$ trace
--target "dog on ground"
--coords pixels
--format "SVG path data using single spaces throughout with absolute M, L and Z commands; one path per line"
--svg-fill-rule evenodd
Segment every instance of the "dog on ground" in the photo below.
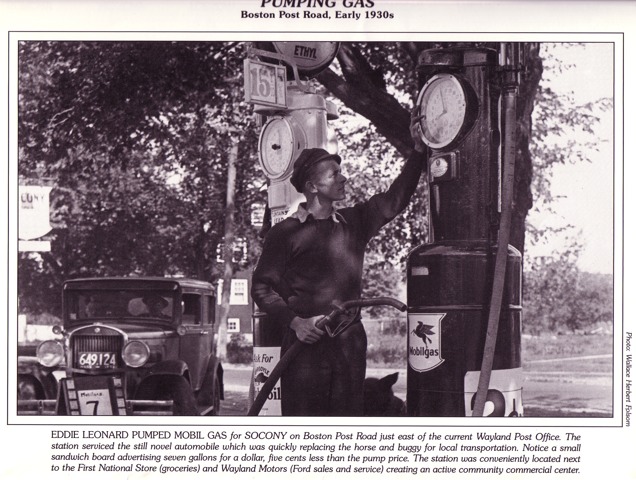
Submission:
M 404 416 L 406 412 L 405 402 L 393 394 L 392 386 L 397 382 L 399 371 L 379 379 L 371 377 L 364 379 L 364 416 Z

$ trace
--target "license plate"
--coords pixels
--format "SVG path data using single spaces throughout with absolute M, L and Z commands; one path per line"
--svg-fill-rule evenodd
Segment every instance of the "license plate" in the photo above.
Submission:
M 82 352 L 79 356 L 79 366 L 82 368 L 94 369 L 109 368 L 116 368 L 116 354 L 113 352 Z

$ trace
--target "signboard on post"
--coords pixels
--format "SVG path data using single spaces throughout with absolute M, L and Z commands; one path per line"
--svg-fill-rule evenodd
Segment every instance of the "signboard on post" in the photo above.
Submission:
M 52 187 L 31 185 L 19 185 L 19 226 L 18 230 L 19 244 L 19 251 L 50 251 L 50 242 L 46 240 L 33 241 L 51 232 L 50 219 L 49 196 Z
M 286 70 L 284 66 L 269 64 L 248 58 L 244 60 L 244 82 L 245 100 L 249 103 L 286 109 Z
M 49 195 L 52 188 L 44 186 L 22 185 L 19 188 L 19 239 L 24 240 L 32 240 L 41 237 L 50 232 L 52 228 L 49 221 Z

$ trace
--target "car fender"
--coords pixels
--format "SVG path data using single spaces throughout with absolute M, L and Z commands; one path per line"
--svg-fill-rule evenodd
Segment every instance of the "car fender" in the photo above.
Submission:
M 173 360 L 168 360 L 160 362 L 150 367 L 146 378 L 149 377 L 159 375 L 173 375 L 186 377 L 189 381 L 189 376 L 188 365 L 182 360 L 175 359 Z
M 211 388 L 214 384 L 214 380 L 218 377 L 220 390 L 220 397 L 223 401 L 225 399 L 224 392 L 224 371 L 220 361 L 215 355 L 210 355 L 208 358 L 208 363 L 201 390 L 199 392 L 202 401 L 209 401 L 212 394 Z
M 20 386 L 24 381 L 32 386 L 37 399 L 55 399 L 57 394 L 58 386 L 58 382 L 50 368 L 42 367 L 35 357 L 18 357 L 18 394 L 20 398 Z
M 137 385 L 135 389 L 134 398 L 153 398 L 152 391 L 159 385 L 161 385 L 163 379 L 167 377 L 181 377 L 185 379 L 189 385 L 190 381 L 187 364 L 180 360 L 176 359 L 163 361 L 156 364 L 151 367 Z

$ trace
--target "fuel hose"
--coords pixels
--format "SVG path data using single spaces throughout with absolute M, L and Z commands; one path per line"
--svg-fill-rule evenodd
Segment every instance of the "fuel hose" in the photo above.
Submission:
M 480 373 L 472 416 L 477 417 L 483 416 L 492 370 L 506 273 L 506 266 L 508 258 L 508 246 L 510 237 L 513 203 L 516 142 L 516 106 L 517 84 L 514 80 L 508 82 L 504 87 L 502 106 L 504 113 L 503 177 L 502 182 L 502 203 L 494 271 L 494 275 L 489 308 L 488 323 Z
M 306 344 L 297 339 L 285 353 L 273 369 L 268 378 L 263 385 L 251 406 L 247 414 L 249 416 L 257 416 L 261 410 L 266 400 L 284 371 L 288 368 L 290 364 L 293 360 Z M 333 309 L 330 313 L 319 320 L 316 324 L 317 328 L 324 330 L 335 317 L 340 314 L 351 308 L 378 306 L 390 306 L 402 311 L 406 311 L 407 306 L 398 300 L 388 297 L 379 297 L 375 298 L 350 300 L 332 305 Z

